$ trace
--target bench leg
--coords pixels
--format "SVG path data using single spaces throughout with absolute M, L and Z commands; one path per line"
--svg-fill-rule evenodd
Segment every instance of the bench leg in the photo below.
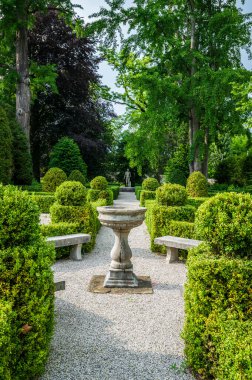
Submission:
M 170 263 L 177 262 L 178 260 L 178 250 L 177 248 L 173 248 L 167 247 L 167 256 L 166 260 Z
M 82 244 L 78 244 L 71 247 L 70 254 L 70 259 L 76 261 L 82 260 L 81 252 Z

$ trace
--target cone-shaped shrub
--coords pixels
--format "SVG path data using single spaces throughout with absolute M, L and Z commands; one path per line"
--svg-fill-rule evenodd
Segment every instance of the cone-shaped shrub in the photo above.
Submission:
M 74 170 L 79 170 L 86 178 L 87 174 L 87 167 L 85 163 L 82 158 L 79 147 L 75 141 L 67 137 L 62 137 L 58 142 L 53 148 L 50 157 L 49 168 L 57 167 L 61 169 L 68 175 Z
M 199 171 L 195 171 L 188 177 L 187 182 L 186 188 L 187 192 L 190 197 L 207 197 L 208 195 L 208 185 L 206 177 L 200 172 Z
M 11 180 L 12 174 L 13 163 L 12 160 L 12 136 L 7 116 L 3 108 L 1 106 L 0 108 L 0 182 L 4 184 L 9 184 Z

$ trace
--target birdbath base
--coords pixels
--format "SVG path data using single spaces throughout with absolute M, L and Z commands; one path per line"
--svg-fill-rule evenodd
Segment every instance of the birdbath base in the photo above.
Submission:
M 109 270 L 105 278 L 104 285 L 104 287 L 109 287 L 113 288 L 116 287 L 122 288 L 127 287 L 138 287 L 138 280 L 136 276 L 132 271 L 133 270 L 126 271 L 128 270 L 120 271 Z

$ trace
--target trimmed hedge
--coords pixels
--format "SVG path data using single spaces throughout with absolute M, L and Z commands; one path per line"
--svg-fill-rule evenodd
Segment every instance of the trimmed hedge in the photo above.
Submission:
M 146 207 L 145 206 L 146 199 L 147 200 L 154 200 L 156 197 L 156 191 L 152 191 L 142 190 L 140 196 L 140 206 Z
M 96 176 L 90 183 L 90 185 L 91 189 L 98 190 L 106 190 L 108 187 L 108 183 L 105 177 L 101 176 Z
M 193 222 L 195 214 L 195 208 L 191 206 L 172 206 L 168 207 L 164 206 L 160 206 L 153 202 L 153 205 L 149 205 L 147 209 L 146 216 L 146 221 L 147 227 L 149 231 L 151 239 L 151 250 L 155 252 L 161 252 L 165 253 L 164 247 L 154 244 L 154 238 L 162 236 L 169 235 L 169 230 L 171 221 L 182 221 Z
M 0 336 L 0 347 L 4 347 L 8 342 L 8 347 L 3 356 L 1 351 L 1 359 L 4 365 L 0 369 L 0 376 L 3 372 L 3 379 L 20 380 L 25 380 L 38 377 L 43 371 L 49 352 L 50 341 L 52 336 L 54 321 L 54 289 L 53 274 L 51 269 L 55 256 L 54 246 L 48 244 L 41 238 L 39 226 L 39 209 L 28 193 L 20 191 L 16 188 L 0 186 L 0 207 L 1 211 L 0 232 L 0 299 L 4 308 L 0 312 L 1 323 Z
M 36 193 L 31 196 L 38 206 L 40 213 L 49 213 L 51 205 L 55 202 L 55 196 L 53 195 L 44 195 L 36 194 Z
M 160 185 L 157 179 L 153 178 L 146 178 L 142 183 L 142 189 L 148 191 L 156 191 L 156 190 Z
M 195 227 L 196 233 L 201 239 L 209 242 L 212 252 L 217 255 L 248 257 L 252 257 L 252 197 L 248 194 L 226 193 L 222 193 L 211 198 L 202 204 L 197 211 L 195 221 Z
M 87 193 L 87 200 L 91 202 L 95 202 L 100 199 L 105 199 L 106 201 L 106 205 L 112 205 L 113 203 L 113 194 L 112 190 L 106 189 L 108 190 L 99 190 L 89 189 Z
M 156 195 L 157 203 L 162 206 L 180 206 L 185 205 L 185 204 L 187 200 L 187 195 L 186 190 L 183 186 L 176 184 L 163 184 L 163 185 L 159 187 L 156 191 Z
M 186 189 L 187 192 L 190 197 L 207 197 L 208 195 L 208 185 L 206 177 L 200 172 L 198 171 L 194 171 L 196 172 L 191 173 L 187 180 Z
M 247 337 L 240 327 L 251 325 L 252 313 L 251 283 L 252 273 L 252 261 L 239 259 L 229 259 L 212 255 L 208 244 L 204 243 L 190 251 L 187 263 L 188 269 L 188 278 L 185 288 L 185 304 L 186 316 L 183 334 L 187 363 L 194 372 L 199 374 L 204 380 L 213 377 L 223 379 L 249 379 L 246 374 L 251 373 L 251 363 L 248 367 L 248 351 L 242 352 L 242 345 L 240 341 L 235 341 L 235 336 L 240 336 L 243 340 Z M 233 332 L 230 338 L 231 329 L 228 325 L 229 320 L 236 320 L 239 326 L 237 331 Z M 222 321 L 215 321 L 215 327 L 213 328 L 212 322 L 216 315 L 223 315 Z M 221 377 L 221 374 L 225 374 L 230 371 L 229 377 Z M 223 327 L 223 320 L 227 323 Z M 251 336 L 247 339 L 251 343 Z M 249 321 L 243 325 L 243 321 Z M 234 354 L 238 350 L 239 355 Z M 245 375 L 240 377 L 239 373 Z M 222 352 L 223 347 L 227 348 Z
M 188 197 L 187 202 L 187 204 L 193 206 L 197 209 L 199 208 L 199 206 L 207 200 L 210 198 L 206 197 Z
M 87 191 L 86 189 L 80 182 L 76 181 L 67 181 L 63 183 L 57 188 L 55 195 L 56 200 L 60 205 L 65 206 L 82 206 L 86 203 Z
M 86 181 L 86 179 L 84 175 L 78 170 L 73 170 L 70 174 L 68 178 L 68 181 L 77 181 L 81 183 L 83 185 L 85 185 Z
M 109 186 L 109 191 L 110 189 L 113 193 L 113 200 L 116 200 L 118 198 L 120 190 L 120 186 Z
M 139 200 L 140 200 L 140 196 L 142 189 L 142 187 L 140 186 L 135 186 L 135 191 L 136 199 Z
M 43 191 L 48 192 L 55 192 L 57 187 L 65 181 L 67 180 L 67 176 L 63 170 L 55 167 L 49 169 L 43 178 L 42 183 L 42 187 Z
M 164 236 L 165 235 L 175 236 L 185 238 L 194 239 L 195 237 L 195 227 L 193 222 L 179 221 L 172 220 L 166 228 L 164 232 L 165 232 Z

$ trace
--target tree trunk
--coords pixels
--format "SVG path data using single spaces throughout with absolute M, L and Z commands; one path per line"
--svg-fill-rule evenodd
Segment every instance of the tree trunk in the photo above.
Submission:
M 20 25 L 17 31 L 16 38 L 16 68 L 18 75 L 18 79 L 16 93 L 16 116 L 17 120 L 25 134 L 27 138 L 28 142 L 28 146 L 30 147 L 30 104 L 31 100 L 30 85 L 29 75 L 28 52 L 28 41 L 27 20 L 26 7 L 24 3 L 24 8 L 23 13 L 20 17 Z

